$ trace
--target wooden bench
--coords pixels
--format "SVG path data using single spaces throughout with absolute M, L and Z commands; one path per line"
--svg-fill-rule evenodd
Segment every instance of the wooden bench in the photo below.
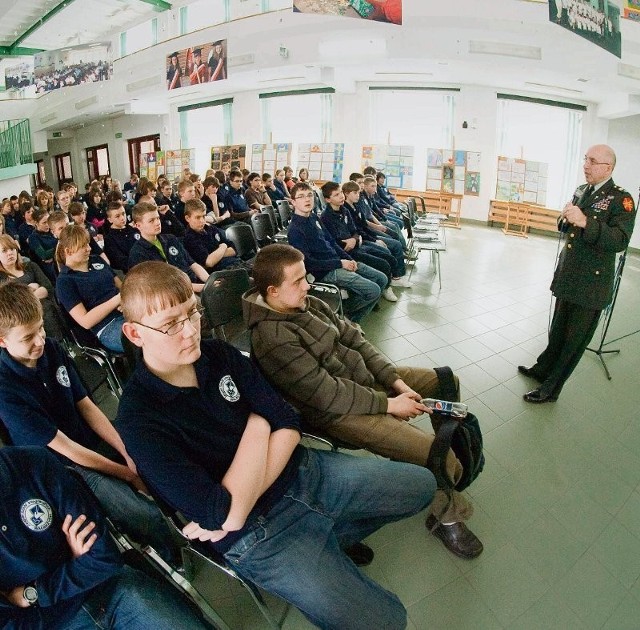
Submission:
M 424 191 L 418 191 L 403 189 L 394 189 L 390 192 L 401 202 L 405 202 L 408 198 L 413 197 L 421 201 L 417 210 L 424 212 L 445 214 L 448 218 L 443 225 L 460 229 L 460 224 L 461 206 L 463 195 L 430 190 Z
M 530 229 L 535 229 L 550 232 L 557 232 L 557 221 L 561 213 L 555 210 L 532 204 L 494 200 L 491 200 L 490 205 L 488 219 L 492 226 L 494 222 L 505 224 L 503 230 L 506 234 L 526 237 Z

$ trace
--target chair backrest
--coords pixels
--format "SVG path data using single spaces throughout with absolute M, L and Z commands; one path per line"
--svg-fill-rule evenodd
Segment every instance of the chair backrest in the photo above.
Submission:
M 242 295 L 250 288 L 250 280 L 247 270 L 239 268 L 218 271 L 211 274 L 201 295 L 202 303 L 205 309 L 208 324 L 212 327 L 217 337 L 225 339 L 224 327 L 236 318 L 242 315 Z
M 264 206 L 261 208 L 261 212 L 268 215 L 270 217 L 274 233 L 278 233 L 282 228 L 279 215 L 274 210 L 273 206 L 269 205 L 270 206 Z
M 342 318 L 343 316 L 343 311 L 341 291 L 336 285 L 325 283 L 313 282 L 310 286 L 308 293 L 324 301 L 332 310 L 335 314 Z
M 252 228 L 248 224 L 241 222 L 236 222 L 225 229 L 225 236 L 234 244 L 234 248 L 238 256 L 244 260 L 254 257 L 257 253 L 258 247 Z
M 411 197 L 406 200 L 407 209 L 408 211 L 410 220 L 413 224 L 416 220 L 417 208 L 415 198 Z
M 292 212 L 291 203 L 287 200 L 278 200 L 276 204 L 280 218 L 281 223 L 284 228 L 289 224 Z
M 267 214 L 255 214 L 251 216 L 251 226 L 254 232 L 255 237 L 259 245 L 262 246 L 271 242 L 275 236 L 275 231 L 272 224 L 271 217 Z

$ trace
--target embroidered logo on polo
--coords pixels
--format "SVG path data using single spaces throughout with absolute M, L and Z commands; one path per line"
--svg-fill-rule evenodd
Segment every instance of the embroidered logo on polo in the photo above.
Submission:
M 96 270 L 100 270 L 104 269 L 105 266 L 104 263 L 93 263 L 92 266 L 92 268 Z
M 176 256 L 178 255 L 178 251 L 177 247 L 173 246 L 170 246 L 168 251 L 171 256 Z
M 70 386 L 70 381 L 69 377 L 68 372 L 65 366 L 60 366 L 56 372 L 56 378 L 58 382 L 61 386 L 69 388 Z
M 138 240 L 142 237 L 141 236 L 139 233 L 135 233 L 134 235 L 134 239 L 137 240 Z
M 230 402 L 237 402 L 240 398 L 240 394 L 236 385 L 229 374 L 222 377 L 219 383 L 219 390 L 224 399 Z
M 48 503 L 41 499 L 28 499 L 23 503 L 20 509 L 20 513 L 21 519 L 25 526 L 32 531 L 37 532 L 42 532 L 48 529 L 52 522 L 53 518 L 53 512 Z

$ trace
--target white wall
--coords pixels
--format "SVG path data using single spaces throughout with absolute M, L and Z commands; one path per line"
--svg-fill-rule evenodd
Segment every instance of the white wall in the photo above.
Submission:
M 0 199 L 14 195 L 18 195 L 23 189 L 30 193 L 32 188 L 31 181 L 31 177 L 27 175 L 26 176 L 22 176 L 5 180 L 0 180 Z

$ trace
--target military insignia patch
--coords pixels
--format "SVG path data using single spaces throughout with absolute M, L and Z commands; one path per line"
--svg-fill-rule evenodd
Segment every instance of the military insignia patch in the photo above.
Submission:
M 632 198 L 630 197 L 625 197 L 622 202 L 623 207 L 626 212 L 632 212 L 634 208 L 634 204 Z

